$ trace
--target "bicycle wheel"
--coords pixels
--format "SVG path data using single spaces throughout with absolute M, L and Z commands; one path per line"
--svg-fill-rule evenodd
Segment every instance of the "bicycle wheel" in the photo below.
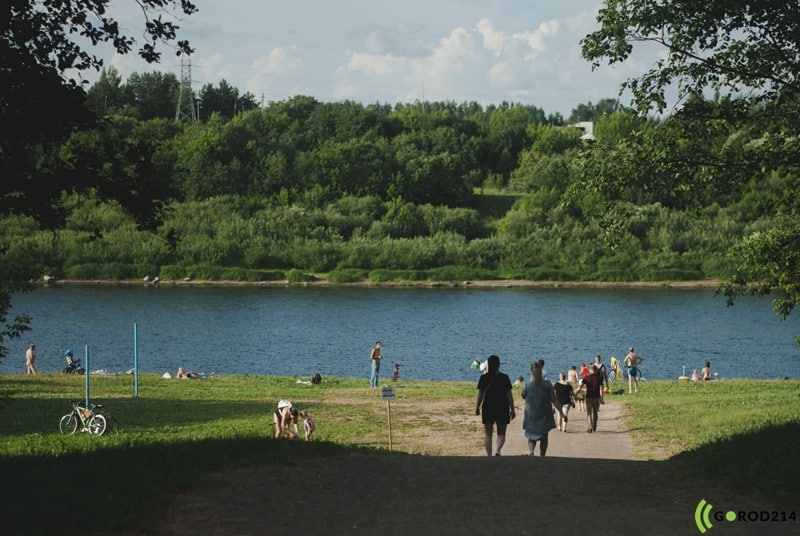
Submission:
M 78 420 L 74 413 L 70 413 L 61 417 L 59 424 L 59 429 L 62 434 L 74 434 L 77 429 L 78 425 Z
M 88 428 L 90 433 L 94 435 L 101 435 L 105 433 L 107 426 L 107 422 L 104 416 L 100 414 L 96 414 L 91 417 L 88 424 Z
M 616 380 L 616 371 L 615 369 L 611 369 L 608 373 L 607 378 L 608 378 L 608 382 L 611 382 Z

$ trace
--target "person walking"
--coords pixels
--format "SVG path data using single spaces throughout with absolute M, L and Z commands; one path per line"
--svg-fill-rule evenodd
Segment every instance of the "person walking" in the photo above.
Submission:
M 377 341 L 371 351 L 370 356 L 371 368 L 370 387 L 375 388 L 378 386 L 378 382 L 380 367 L 382 356 L 381 352 L 382 346 L 381 341 Z
M 37 372 L 35 366 L 35 361 L 36 357 L 35 352 L 35 344 L 31 344 L 26 351 L 26 366 L 27 374 L 36 374 Z
M 585 402 L 587 417 L 587 432 L 591 433 L 597 429 L 598 412 L 602 393 L 602 379 L 596 372 L 596 366 L 593 364 L 588 367 L 588 373 L 581 383 L 575 394 L 576 398 L 586 387 L 586 393 Z
M 557 426 L 560 431 L 567 432 L 567 425 L 569 409 L 574 406 L 573 397 L 574 399 L 574 390 L 572 385 L 567 381 L 565 372 L 559 372 L 559 381 L 554 384 L 554 390 L 561 412 L 558 417 Z
M 643 362 L 643 358 L 636 354 L 633 347 L 630 347 L 628 353 L 624 359 L 623 363 L 627 370 L 629 383 L 629 394 L 631 394 L 638 391 L 638 379 L 640 374 L 639 372 L 638 365 Z
M 550 430 L 557 427 L 553 415 L 553 407 L 558 412 L 560 421 L 566 419 L 559 404 L 552 384 L 543 377 L 542 367 L 539 360 L 531 365 L 532 380 L 524 387 L 521 395 L 525 401 L 523 429 L 528 442 L 528 454 L 533 456 L 538 441 L 540 445 L 540 456 L 545 457 L 548 446 L 548 435 Z
M 608 377 L 607 370 L 604 363 L 602 363 L 602 359 L 600 355 L 596 355 L 594 365 L 595 363 L 596 373 L 602 378 L 605 388 L 609 388 L 608 381 Z
M 511 381 L 507 375 L 499 371 L 501 361 L 497 355 L 491 355 L 487 361 L 487 372 L 480 377 L 477 387 L 478 392 L 475 415 L 481 415 L 484 428 L 484 445 L 487 456 L 492 456 L 493 430 L 496 423 L 497 430 L 497 447 L 495 456 L 500 456 L 505 441 L 507 426 L 516 416 L 513 398 Z

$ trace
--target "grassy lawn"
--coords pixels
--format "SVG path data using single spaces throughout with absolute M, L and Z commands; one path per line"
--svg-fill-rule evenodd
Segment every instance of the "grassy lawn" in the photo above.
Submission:
M 92 402 L 101 403 L 120 421 L 120 432 L 97 437 L 82 433 L 63 437 L 58 431 L 58 420 L 71 409 L 71 403 L 84 400 L 84 378 L 54 374 L 0 376 L 0 472 L 3 476 L 0 515 L 15 534 L 128 528 L 148 522 L 147 512 L 157 515 L 160 496 L 189 487 L 209 470 L 263 463 L 293 463 L 310 456 L 337 456 L 360 449 L 388 449 L 387 406 L 376 391 L 365 388 L 365 379 L 325 378 L 319 386 L 297 384 L 294 378 L 258 376 L 222 376 L 201 380 L 166 380 L 154 375 L 140 376 L 139 397 L 135 399 L 133 376 L 90 377 Z M 800 443 L 800 381 L 741 381 L 703 383 L 647 382 L 635 396 L 622 396 L 638 459 L 670 460 L 691 472 L 699 471 L 721 482 L 755 492 L 778 490 L 792 498 L 800 498 L 798 450 Z M 393 451 L 429 455 L 462 455 L 473 451 L 480 437 L 477 420 L 471 418 L 476 390 L 473 383 L 403 381 L 392 407 Z M 291 399 L 299 409 L 307 409 L 319 426 L 311 443 L 273 439 L 272 412 L 280 398 Z M 93 515 L 77 515 L 89 508 Z

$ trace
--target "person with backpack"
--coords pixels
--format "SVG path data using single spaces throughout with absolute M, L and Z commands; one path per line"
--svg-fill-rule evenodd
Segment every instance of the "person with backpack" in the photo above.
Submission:
M 603 382 L 603 385 L 607 388 L 609 387 L 608 382 L 608 377 L 607 370 L 604 363 L 602 363 L 602 359 L 600 355 L 595 355 L 595 363 L 596 373 L 599 374 Z

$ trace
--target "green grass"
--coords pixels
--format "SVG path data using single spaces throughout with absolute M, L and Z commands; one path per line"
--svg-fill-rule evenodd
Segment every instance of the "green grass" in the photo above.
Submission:
M 775 496 L 800 497 L 800 484 L 796 477 L 800 472 L 800 385 L 797 380 L 728 380 L 708 382 L 641 382 L 639 392 L 631 396 L 625 395 L 626 418 L 634 443 L 634 455 L 641 459 L 663 460 L 668 459 L 693 474 L 706 476 L 737 489 Z
M 79 433 L 63 437 L 58 431 L 58 419 L 71 409 L 71 403 L 84 399 L 84 378 L 54 374 L 0 376 L 0 471 L 4 484 L 0 493 L 0 513 L 4 528 L 15 534 L 74 533 L 146 527 L 153 522 L 165 494 L 191 488 L 208 471 L 256 464 L 295 463 L 309 457 L 338 456 L 362 449 L 388 450 L 386 405 L 364 379 L 326 378 L 317 386 L 298 384 L 293 377 L 220 376 L 204 380 L 165 380 L 153 374 L 140 377 L 139 398 L 134 398 L 133 376 L 91 377 L 92 402 L 101 403 L 120 421 L 120 432 L 99 437 Z M 796 500 L 800 491 L 794 475 L 800 474 L 797 455 L 800 432 L 800 381 L 731 381 L 707 383 L 646 382 L 636 396 L 622 396 L 637 458 L 667 461 L 691 472 L 703 474 L 747 492 L 777 491 Z M 461 418 L 472 413 L 474 383 L 402 381 L 393 404 L 393 451 L 429 455 L 463 455 L 473 451 L 481 436 L 478 421 Z M 306 443 L 272 438 L 272 412 L 280 398 L 289 398 L 301 409 L 307 409 L 318 424 L 314 442 Z

